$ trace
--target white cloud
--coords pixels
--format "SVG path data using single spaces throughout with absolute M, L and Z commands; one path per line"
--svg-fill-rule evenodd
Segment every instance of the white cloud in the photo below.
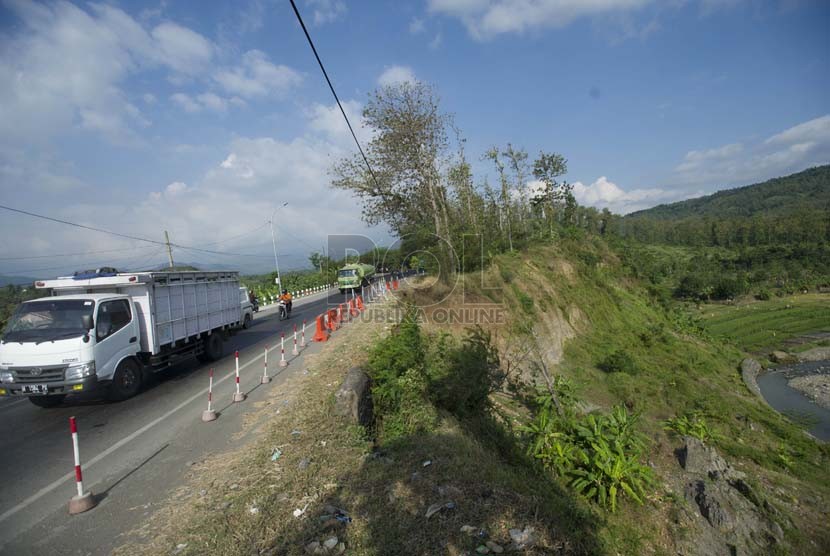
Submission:
M 5 38 L 0 65 L 0 140 L 39 142 L 74 129 L 95 131 L 114 143 L 125 144 L 141 144 L 135 127 L 146 127 L 149 123 L 137 107 L 129 102 L 123 88 L 128 77 L 140 71 L 161 67 L 177 73 L 198 71 L 210 61 L 213 49 L 209 41 L 193 31 L 168 21 L 148 30 L 122 10 L 103 4 L 89 4 L 88 11 L 66 2 L 43 4 L 32 2 L 13 2 L 8 5 L 10 12 L 21 21 Z
M 411 67 L 406 66 L 394 65 L 385 69 L 379 77 L 377 82 L 381 86 L 388 86 L 406 82 L 413 82 L 417 80 L 414 72 Z
M 347 9 L 345 2 L 341 0 L 306 0 L 306 5 L 312 8 L 313 23 L 317 26 L 333 22 L 346 13 Z
M 825 115 L 792 127 L 767 139 L 764 144 L 773 145 L 783 145 L 795 143 L 818 142 L 826 142 L 830 141 L 830 115 Z
M 414 35 L 422 33 L 425 31 L 425 27 L 423 19 L 415 17 L 410 21 L 408 29 L 410 33 Z
M 353 149 L 353 139 L 339 109 L 336 104 L 330 105 L 315 104 L 308 110 L 309 124 L 309 129 L 322 135 L 328 140 L 346 149 Z M 341 103 L 360 142 L 365 146 L 373 137 L 373 131 L 365 125 L 362 115 L 362 104 L 357 101 L 352 100 Z
M 437 33 L 431 41 L 430 41 L 428 45 L 431 50 L 435 50 L 439 48 L 442 43 L 443 38 L 441 33 Z
M 615 213 L 624 214 L 652 206 L 658 203 L 677 200 L 690 196 L 678 191 L 670 191 L 658 188 L 648 188 L 628 190 L 624 190 L 615 183 L 609 180 L 603 175 L 588 186 L 578 181 L 573 184 L 573 194 L 579 204 L 601 208 L 607 208 Z
M 639 9 L 650 3 L 654 0 L 429 0 L 428 7 L 429 11 L 457 18 L 463 22 L 471 36 L 478 39 L 487 39 L 505 33 L 523 33 L 534 29 L 561 28 L 580 18 L 617 13 Z
M 156 100 L 156 96 L 150 93 L 145 93 L 142 97 L 142 98 L 145 103 L 146 104 L 150 105 L 155 104 Z
M 798 171 L 810 166 L 830 163 L 830 115 L 825 115 L 791 127 L 764 140 L 747 144 L 735 143 L 716 148 L 689 151 L 682 162 L 675 168 L 675 180 L 680 184 L 712 187 L 729 185 L 734 186 L 756 182 Z
M 218 96 L 213 93 L 207 92 L 197 96 L 197 100 L 208 109 L 219 112 L 223 112 L 227 110 L 228 101 L 223 98 Z
M 692 171 L 705 165 L 711 164 L 714 161 L 729 159 L 737 155 L 743 151 L 743 145 L 740 143 L 733 143 L 717 148 L 699 151 L 695 150 L 690 151 L 685 155 L 684 160 L 676 169 L 678 171 Z
M 243 55 L 241 62 L 238 66 L 221 70 L 214 75 L 215 80 L 230 93 L 246 98 L 262 97 L 283 92 L 301 83 L 303 77 L 288 66 L 282 65 L 276 65 L 270 62 L 266 54 L 258 50 L 250 50 Z
M 193 190 L 193 189 L 183 182 L 176 181 L 167 185 L 163 191 L 159 192 L 151 192 L 149 195 L 150 200 L 154 201 L 158 201 L 163 198 L 168 199 L 181 196 Z
M 152 30 L 152 36 L 156 40 L 157 54 L 161 62 L 175 70 L 184 74 L 195 74 L 203 71 L 210 61 L 213 54 L 213 46 L 209 41 L 199 34 L 187 28 L 171 22 L 166 22 L 159 25 Z
M 200 104 L 196 102 L 193 98 L 186 94 L 182 93 L 176 93 L 170 96 L 170 100 L 179 105 L 183 109 L 187 112 L 192 113 L 199 112 L 202 108 Z
M 235 97 L 231 99 L 226 99 L 211 92 L 207 92 L 199 94 L 194 97 L 181 92 L 171 95 L 170 100 L 189 113 L 197 113 L 206 110 L 222 113 L 227 111 L 228 105 L 232 104 L 236 106 L 244 105 L 244 101 Z

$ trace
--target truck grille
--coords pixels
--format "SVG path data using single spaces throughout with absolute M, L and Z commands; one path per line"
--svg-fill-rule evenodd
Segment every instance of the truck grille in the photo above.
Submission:
M 57 367 L 40 367 L 18 368 L 11 369 L 15 374 L 15 382 L 20 383 L 42 383 L 47 382 L 62 381 L 64 377 L 64 372 L 67 366 L 59 366 Z

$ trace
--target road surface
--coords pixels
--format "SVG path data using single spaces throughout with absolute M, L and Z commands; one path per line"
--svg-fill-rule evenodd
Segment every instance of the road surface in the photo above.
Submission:
M 328 300 L 325 293 L 295 301 L 291 318 L 280 322 L 275 310 L 261 310 L 248 330 L 242 330 L 225 343 L 225 358 L 207 366 L 194 360 L 159 373 L 142 393 L 131 399 L 116 403 L 98 399 L 68 398 L 62 406 L 52 409 L 37 408 L 25 399 L 0 397 L 0 555 L 73 554 L 107 554 L 124 540 L 119 536 L 143 521 L 166 497 L 169 490 L 178 486 L 189 464 L 207 456 L 233 447 L 246 439 L 231 440 L 240 429 L 244 413 L 251 410 L 253 403 L 265 397 L 266 388 L 278 388 L 285 378 L 302 369 L 302 354 L 316 352 L 320 347 L 311 342 L 315 318 L 331 304 L 344 299 L 333 289 Z M 69 517 L 66 504 L 76 491 L 68 417 L 77 417 L 85 487 L 100 499 L 95 510 Z M 279 368 L 279 349 L 269 352 L 269 373 L 274 381 L 260 386 L 265 346 L 276 347 L 282 332 L 286 333 L 286 355 L 290 366 Z M 220 419 L 209 424 L 199 420 L 207 402 L 208 368 L 215 367 L 214 401 Z M 309 347 L 295 359 L 291 357 L 294 324 L 301 325 L 304 318 L 307 322 L 306 339 Z M 241 389 L 249 395 L 245 402 L 234 404 L 230 402 L 234 387 L 234 350 L 240 351 Z

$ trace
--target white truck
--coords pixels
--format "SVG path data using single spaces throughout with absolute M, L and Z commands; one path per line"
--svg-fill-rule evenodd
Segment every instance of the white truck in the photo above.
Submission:
M 35 283 L 37 289 L 50 289 L 53 295 L 21 303 L 9 321 L 0 340 L 0 395 L 26 397 L 37 406 L 50 407 L 60 404 L 67 395 L 106 386 L 111 399 L 125 399 L 138 393 L 146 376 L 193 355 L 203 361 L 217 360 L 223 356 L 223 342 L 234 329 L 249 324 L 252 313 L 247 299 L 241 300 L 238 273 L 197 271 L 120 273 L 94 271 Z

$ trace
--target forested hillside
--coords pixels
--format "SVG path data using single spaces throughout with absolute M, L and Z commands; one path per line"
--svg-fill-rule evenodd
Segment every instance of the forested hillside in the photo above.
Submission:
M 718 192 L 711 195 L 633 213 L 615 222 L 615 230 L 619 235 L 647 242 L 697 246 L 752 246 L 782 243 L 823 242 L 830 240 L 830 166 L 821 166 L 758 184 Z

